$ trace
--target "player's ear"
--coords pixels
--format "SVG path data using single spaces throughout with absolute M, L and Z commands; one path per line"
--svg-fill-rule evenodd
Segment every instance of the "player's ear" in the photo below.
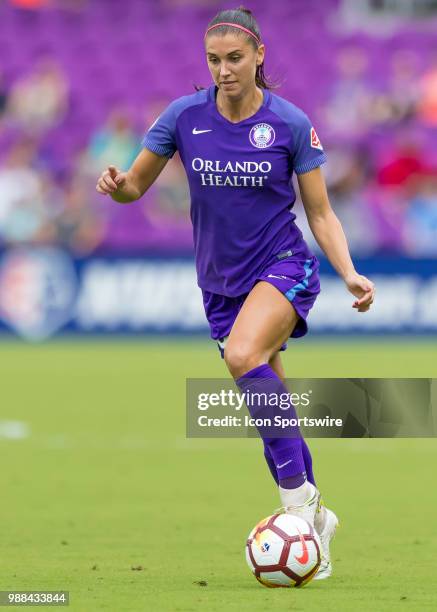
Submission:
M 265 46 L 264 44 L 260 44 L 257 50 L 257 61 L 256 59 L 257 66 L 259 66 L 263 63 L 264 59 L 265 51 Z

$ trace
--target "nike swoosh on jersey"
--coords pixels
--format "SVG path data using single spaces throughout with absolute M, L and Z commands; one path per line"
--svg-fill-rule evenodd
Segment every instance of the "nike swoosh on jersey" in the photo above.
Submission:
M 212 131 L 212 129 L 200 130 L 196 129 L 198 128 L 193 128 L 192 133 L 193 134 L 200 134 L 210 132 Z
M 284 467 L 289 464 L 289 463 L 293 461 L 293 459 L 291 459 L 285 462 L 286 463 L 276 465 L 276 468 L 279 469 L 283 468 Z

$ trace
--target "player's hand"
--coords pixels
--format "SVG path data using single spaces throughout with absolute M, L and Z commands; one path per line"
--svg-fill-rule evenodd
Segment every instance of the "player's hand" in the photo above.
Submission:
M 354 272 L 345 277 L 345 282 L 349 291 L 358 299 L 354 302 L 352 307 L 355 308 L 360 312 L 367 312 L 374 300 L 375 290 L 374 284 L 364 276 L 357 273 L 358 272 Z
M 122 191 L 126 184 L 127 174 L 126 172 L 120 172 L 115 166 L 111 165 L 100 175 L 96 186 L 96 190 L 100 193 L 104 195 L 113 194 Z

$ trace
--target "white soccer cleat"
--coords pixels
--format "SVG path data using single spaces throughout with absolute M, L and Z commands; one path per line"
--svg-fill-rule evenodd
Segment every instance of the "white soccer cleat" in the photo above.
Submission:
M 315 519 L 316 513 L 320 511 L 320 493 L 314 486 L 314 495 L 306 502 L 304 504 L 291 506 L 285 506 L 275 511 L 276 513 L 281 512 L 299 517 L 305 520 L 313 527 L 315 526 Z
M 330 543 L 335 534 L 335 532 L 339 522 L 337 517 L 334 512 L 322 506 L 320 510 L 320 514 L 325 514 L 321 520 L 317 516 L 315 523 L 316 530 L 319 536 L 322 548 L 322 557 L 320 566 L 313 579 L 316 580 L 321 580 L 330 577 L 332 573 L 332 564 L 330 556 Z

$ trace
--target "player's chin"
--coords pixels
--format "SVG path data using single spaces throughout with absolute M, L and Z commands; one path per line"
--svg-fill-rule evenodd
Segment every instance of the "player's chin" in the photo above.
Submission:
M 239 82 L 232 82 L 228 84 L 222 83 L 219 84 L 219 87 L 223 94 L 228 95 L 226 96 L 233 97 L 237 96 L 241 93 L 241 89 L 238 83 Z

